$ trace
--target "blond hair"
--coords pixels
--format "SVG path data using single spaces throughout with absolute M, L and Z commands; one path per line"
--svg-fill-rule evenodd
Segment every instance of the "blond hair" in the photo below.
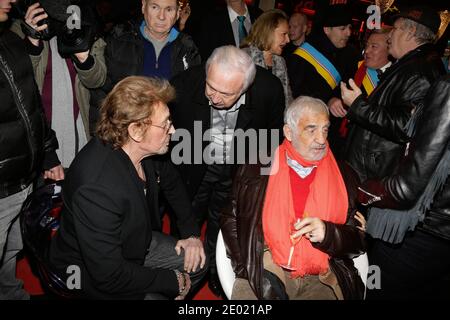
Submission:
M 277 27 L 284 21 L 288 24 L 288 18 L 286 14 L 282 11 L 277 9 L 273 9 L 265 12 L 258 18 L 252 26 L 251 30 L 249 34 L 244 40 L 241 46 L 243 48 L 252 45 L 258 48 L 259 50 L 264 51 L 270 50 L 271 47 L 274 40 L 274 32 Z
M 140 76 L 130 76 L 118 82 L 107 96 L 102 103 L 100 110 L 100 119 L 96 130 L 98 138 L 106 143 L 110 144 L 116 149 L 121 147 L 129 140 L 128 131 L 128 126 L 132 123 L 136 123 L 139 125 L 148 125 L 148 119 L 152 116 L 155 105 L 162 103 L 166 104 L 175 98 L 175 91 L 168 81 L 159 79 Z

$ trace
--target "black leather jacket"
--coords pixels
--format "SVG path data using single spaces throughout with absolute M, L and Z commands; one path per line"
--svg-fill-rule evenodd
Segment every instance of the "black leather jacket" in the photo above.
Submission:
M 37 175 L 44 169 L 49 169 L 59 164 L 55 151 L 59 147 L 54 133 L 48 126 L 43 113 L 39 92 L 35 82 L 32 66 L 23 40 L 9 30 L 0 31 L 0 199 L 18 192 L 28 186 Z
M 264 240 L 262 225 L 262 212 L 268 180 L 268 175 L 260 175 L 261 165 L 243 165 L 238 170 L 235 176 L 229 207 L 225 208 L 222 214 L 221 227 L 228 255 L 231 259 L 236 277 L 248 279 L 253 290 L 259 299 L 275 299 L 274 291 L 266 287 L 269 283 L 263 282 L 263 262 Z M 331 257 L 330 262 L 331 271 L 335 274 L 345 299 L 363 299 L 364 286 L 353 263 L 350 259 L 361 254 L 365 251 L 364 233 L 359 231 L 355 226 L 360 224 L 353 219 L 358 181 L 355 173 L 346 165 L 342 164 L 341 171 L 346 184 L 349 197 L 349 209 L 347 222 L 344 226 L 326 222 L 326 231 L 324 240 L 320 243 L 314 244 L 314 247 L 326 253 Z
M 100 89 L 91 90 L 91 97 L 90 124 L 90 128 L 95 128 L 98 116 L 98 109 L 106 96 L 118 82 L 126 77 L 141 74 L 144 63 L 144 42 L 140 33 L 139 25 L 140 21 L 133 21 L 126 24 L 122 24 L 115 27 L 106 39 L 105 56 L 105 61 L 107 69 L 107 76 L 104 85 Z M 171 76 L 173 77 L 181 73 L 186 69 L 201 64 L 201 59 L 198 50 L 192 39 L 189 35 L 180 32 L 177 37 L 171 44 L 170 54 L 171 68 Z
M 446 75 L 433 86 L 425 100 L 425 111 L 417 124 L 417 130 L 409 146 L 408 155 L 402 159 L 397 171 L 393 175 L 378 181 L 368 181 L 362 186 L 363 190 L 375 196 L 370 196 L 366 193 L 360 191 L 359 200 L 363 203 L 371 202 L 373 206 L 384 208 L 409 209 L 414 206 L 417 200 L 423 192 L 429 181 L 431 176 L 444 153 L 449 148 L 450 138 L 450 75 Z M 441 238 L 450 240 L 450 181 L 448 178 L 442 189 L 435 196 L 430 208 L 426 214 L 424 222 L 417 227 Z
M 445 72 L 440 56 L 433 49 L 432 44 L 425 44 L 408 53 L 394 64 L 381 76 L 380 83 L 368 98 L 361 96 L 357 98 L 349 109 L 347 116 L 353 125 L 350 132 L 346 154 L 346 159 L 357 173 L 362 181 L 383 177 L 391 174 L 403 153 L 408 139 L 405 128 L 415 107 L 422 103 L 427 92 L 434 81 Z

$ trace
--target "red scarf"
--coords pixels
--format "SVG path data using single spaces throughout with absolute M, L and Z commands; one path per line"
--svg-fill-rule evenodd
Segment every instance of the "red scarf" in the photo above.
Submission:
M 268 183 L 263 210 L 263 228 L 265 240 L 271 251 L 275 264 L 287 264 L 291 245 L 290 236 L 290 225 L 295 219 L 295 213 L 290 183 L 289 168 L 287 161 L 287 156 L 306 167 L 316 165 L 316 176 L 310 187 L 310 192 L 306 202 L 304 216 L 317 217 L 323 220 L 338 224 L 345 224 L 348 208 L 348 198 L 345 185 L 334 157 L 328 146 L 324 159 L 314 162 L 307 162 L 298 154 L 289 141 L 285 140 L 277 150 Z M 308 239 L 303 237 L 296 245 L 291 265 L 297 269 L 291 273 L 292 277 L 321 274 L 329 269 L 328 255 L 313 247 Z

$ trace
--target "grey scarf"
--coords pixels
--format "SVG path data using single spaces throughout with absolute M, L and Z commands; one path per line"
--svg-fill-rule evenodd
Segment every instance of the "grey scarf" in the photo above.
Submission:
M 52 128 L 55 132 L 59 143 L 59 147 L 57 153 L 63 167 L 68 168 L 78 151 L 87 143 L 87 139 L 84 128 L 81 115 L 74 119 L 73 110 L 74 98 L 72 88 L 72 82 L 68 68 L 65 60 L 58 54 L 58 50 L 56 36 L 49 41 L 52 63 L 52 121 L 51 119 Z
M 449 174 L 450 166 L 450 146 L 447 146 L 447 149 L 437 166 L 430 179 L 424 191 L 413 208 L 403 211 L 390 209 L 370 208 L 367 224 L 367 231 L 373 238 L 380 239 L 387 242 L 395 244 L 402 242 L 406 233 L 414 230 L 418 223 L 423 221 L 426 213 L 430 207 L 435 196 L 442 188 Z M 423 105 L 419 106 L 407 125 L 407 132 L 409 136 L 413 136 L 417 120 L 420 116 L 423 110 Z

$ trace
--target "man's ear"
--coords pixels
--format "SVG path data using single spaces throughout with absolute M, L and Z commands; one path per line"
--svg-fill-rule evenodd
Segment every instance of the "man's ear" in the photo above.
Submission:
M 324 34 L 325 33 L 328 37 L 329 33 L 330 35 L 331 29 L 330 27 L 323 27 Z
M 142 0 L 142 9 L 141 7 L 142 14 L 144 14 L 147 0 Z
M 407 41 L 411 41 L 413 39 L 417 29 L 414 25 L 413 27 L 409 28 L 407 34 L 406 39 Z
M 293 134 L 292 130 L 286 123 L 283 127 L 283 132 L 286 139 L 290 142 L 292 142 Z
M 142 125 L 138 125 L 138 124 L 134 122 L 130 124 L 129 123 L 128 129 L 127 127 L 129 137 L 136 142 L 141 142 L 143 138 L 144 134 L 144 129 Z

